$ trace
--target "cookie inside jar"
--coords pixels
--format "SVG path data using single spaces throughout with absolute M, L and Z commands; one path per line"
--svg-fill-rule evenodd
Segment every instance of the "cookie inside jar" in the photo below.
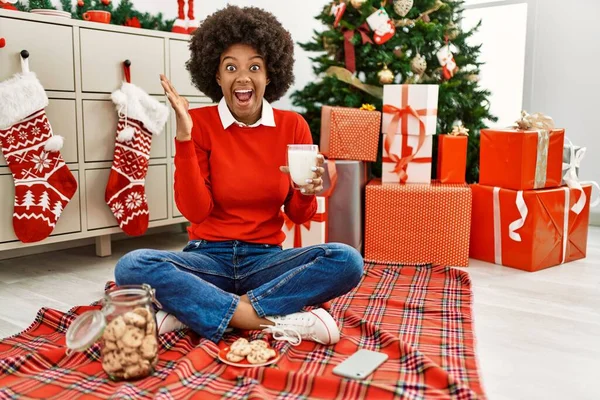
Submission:
M 120 286 L 109 290 L 105 293 L 102 310 L 89 311 L 81 315 L 72 323 L 67 332 L 67 346 L 70 351 L 84 351 L 98 341 L 100 346 L 101 363 L 104 370 L 111 379 L 116 381 L 141 379 L 152 374 L 158 362 L 158 341 L 155 316 L 152 304 L 155 300 L 154 295 L 154 290 L 147 285 L 140 286 Z

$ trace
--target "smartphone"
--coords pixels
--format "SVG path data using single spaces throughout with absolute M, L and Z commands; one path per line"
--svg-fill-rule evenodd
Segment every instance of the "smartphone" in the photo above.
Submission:
M 373 371 L 388 359 L 389 355 L 364 349 L 360 349 L 333 369 L 333 373 L 337 375 L 352 379 L 364 379 L 370 375 Z

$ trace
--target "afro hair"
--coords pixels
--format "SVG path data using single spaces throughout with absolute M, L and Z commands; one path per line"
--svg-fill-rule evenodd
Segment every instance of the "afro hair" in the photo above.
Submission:
M 239 44 L 245 44 L 251 46 L 265 59 L 267 70 L 267 76 L 270 81 L 265 90 L 264 98 L 270 102 L 280 99 L 294 82 L 293 65 L 294 44 L 290 34 L 281 24 L 273 14 L 256 7 L 240 7 L 230 5 L 207 17 L 193 35 L 190 45 L 191 56 L 186 66 L 191 76 L 192 81 L 199 90 L 217 103 L 223 96 L 222 91 L 216 80 L 221 54 L 232 45 Z

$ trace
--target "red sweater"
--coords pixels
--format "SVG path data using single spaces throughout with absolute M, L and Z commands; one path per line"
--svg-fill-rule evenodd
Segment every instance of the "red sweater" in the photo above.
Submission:
M 234 123 L 224 131 L 216 105 L 190 110 L 193 123 L 192 140 L 183 142 L 176 140 L 175 171 L 175 201 L 182 215 L 193 224 L 188 229 L 190 240 L 201 239 L 213 241 L 238 240 L 248 242 L 279 245 L 285 238 L 282 228 L 283 222 L 281 206 L 285 205 L 285 212 L 294 223 L 305 223 L 315 214 L 317 205 L 315 196 L 307 196 L 291 188 L 289 175 L 280 172 L 279 166 L 286 165 L 287 144 L 313 144 L 307 122 L 298 113 L 273 109 L 276 127 L 241 127 Z

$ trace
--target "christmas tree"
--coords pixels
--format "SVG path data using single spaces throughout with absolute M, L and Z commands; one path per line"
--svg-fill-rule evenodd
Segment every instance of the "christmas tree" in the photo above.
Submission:
M 320 53 L 310 59 L 314 62 L 313 69 L 319 79 L 292 94 L 293 104 L 304 109 L 304 116 L 310 125 L 315 143 L 319 143 L 321 105 L 333 105 L 357 108 L 366 103 L 375 105 L 378 110 L 382 110 L 382 87 L 384 83 L 439 84 L 439 89 L 437 134 L 451 132 L 453 126 L 462 124 L 471 131 L 467 163 L 467 182 L 475 182 L 478 177 L 479 149 L 479 131 L 487 121 L 497 121 L 490 113 L 487 98 L 491 93 L 478 86 L 480 46 L 467 45 L 467 39 L 474 34 L 479 25 L 469 31 L 462 31 L 460 27 L 463 1 L 419 0 L 335 0 L 324 6 L 322 11 L 316 18 L 327 27 L 323 32 L 314 31 L 313 41 L 299 44 L 303 49 Z M 389 37 L 379 35 L 367 24 L 367 18 L 380 9 L 384 10 L 394 28 L 396 32 Z M 380 175 L 381 165 L 379 160 L 372 168 L 376 176 Z M 451 52 L 454 58 L 447 57 L 440 61 L 442 52 Z M 436 158 L 437 139 L 434 135 L 434 165 Z
M 57 9 L 51 4 L 53 3 L 49 0 L 29 0 L 29 8 L 32 9 Z

